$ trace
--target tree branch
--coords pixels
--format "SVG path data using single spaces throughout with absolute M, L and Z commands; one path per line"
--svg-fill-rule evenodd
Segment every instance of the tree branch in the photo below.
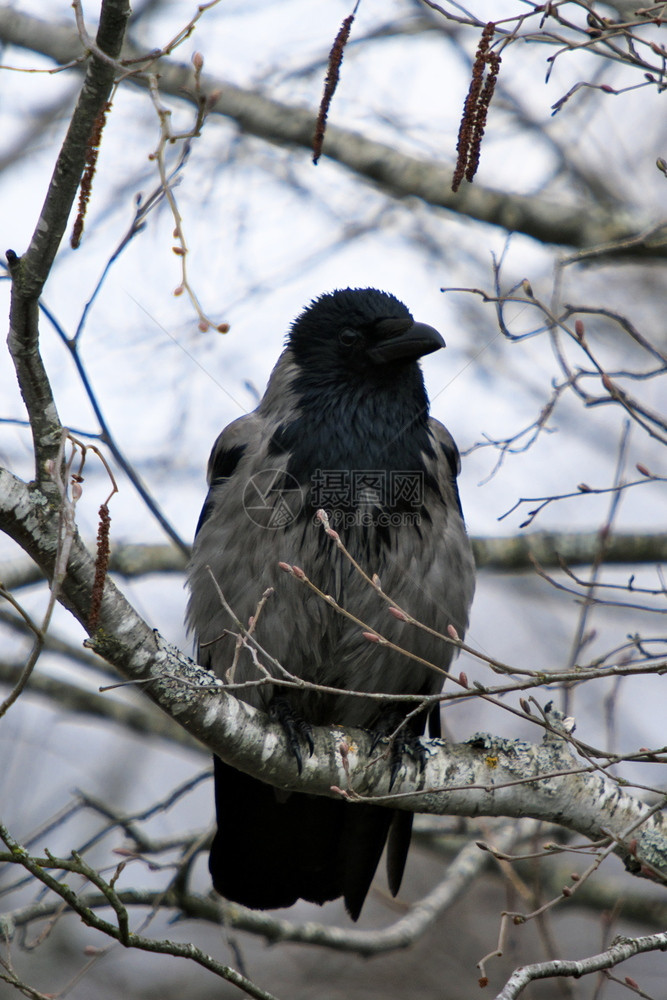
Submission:
M 284 942 L 327 947 L 333 950 L 368 956 L 385 953 L 408 947 L 421 937 L 446 909 L 452 906 L 484 868 L 488 866 L 489 857 L 473 843 L 467 843 L 448 866 L 445 877 L 422 899 L 387 927 L 377 930 L 325 926 L 312 921 L 302 924 L 296 924 L 272 914 L 252 910 L 212 895 L 205 897 L 191 893 L 175 882 L 166 890 L 118 890 L 118 899 L 125 907 L 173 908 L 185 917 L 248 932 L 263 937 L 273 944 Z M 60 904 L 55 900 L 39 900 L 0 916 L 0 933 L 11 941 L 16 930 L 37 921 L 56 916 Z M 525 824 L 503 823 L 494 833 L 494 845 L 500 850 L 509 850 L 527 834 Z M 81 905 L 87 909 L 97 909 L 109 906 L 104 894 L 91 892 L 79 896 Z
M 192 735 L 227 762 L 278 787 L 332 796 L 341 788 L 353 798 L 370 797 L 397 808 L 446 815 L 528 817 L 559 823 L 594 840 L 612 837 L 627 866 L 636 871 L 648 865 L 667 874 L 667 839 L 663 817 L 599 772 L 585 773 L 565 739 L 549 731 L 540 745 L 477 734 L 462 744 L 450 746 L 442 741 L 426 741 L 427 759 L 422 772 L 414 761 L 407 761 L 392 788 L 388 766 L 369 766 L 371 739 L 364 731 L 323 727 L 314 730 L 315 753 L 304 762 L 302 778 L 285 746 L 281 726 L 225 691 L 221 681 L 168 644 L 138 616 L 113 583 L 107 578 L 101 603 L 99 627 L 87 644 L 129 679 L 140 681 L 147 694 Z M 0 470 L 0 524 L 50 576 L 57 547 L 57 529 L 42 495 L 5 470 Z M 62 585 L 60 600 L 86 628 L 94 572 L 94 561 L 76 533 L 73 539 L 67 576 Z
M 59 897 L 75 912 L 79 915 L 85 924 L 120 942 L 126 947 L 158 954 L 166 954 L 191 960 L 221 978 L 230 982 L 257 1000 L 276 1000 L 274 995 L 258 987 L 244 976 L 213 958 L 192 944 L 150 938 L 129 929 L 127 911 L 119 895 L 115 892 L 111 883 L 106 883 L 79 855 L 73 855 L 73 860 L 55 858 L 50 855 L 45 859 L 35 859 L 12 837 L 4 826 L 0 825 L 0 836 L 10 850 L 13 861 L 23 866 L 27 871 Z M 65 883 L 53 877 L 49 872 L 49 868 L 71 871 L 81 874 L 101 891 L 107 907 L 111 906 L 116 922 L 106 921 L 93 910 L 85 906 L 78 894 Z
M 56 460 L 61 442 L 61 427 L 55 404 L 38 349 L 38 300 L 50 271 L 63 235 L 86 161 L 86 155 L 95 121 L 108 100 L 114 81 L 114 65 L 91 55 L 83 86 L 55 167 L 41 213 L 28 250 L 20 259 L 13 250 L 6 253 L 12 280 L 12 290 L 8 344 L 17 372 L 20 388 L 29 416 L 34 441 L 37 480 L 47 482 L 45 475 L 47 462 Z M 129 0 L 103 0 L 96 45 L 112 59 L 117 58 L 121 50 L 125 27 L 130 11 Z
M 555 960 L 537 964 L 523 966 L 514 972 L 495 1000 L 515 1000 L 527 985 L 537 980 L 560 977 L 571 977 L 576 978 L 613 967 L 637 954 L 653 951 L 667 951 L 667 931 L 636 939 L 620 938 L 606 951 L 575 961 Z
M 506 537 L 480 536 L 471 538 L 477 568 L 509 572 L 518 572 L 533 569 L 535 559 L 543 569 L 558 568 L 564 563 L 570 566 L 592 564 L 599 548 L 599 534 L 595 532 L 559 532 L 537 531 Z M 129 579 L 156 573 L 184 573 L 187 563 L 187 557 L 174 546 L 166 544 L 147 544 L 117 543 L 112 545 L 109 564 L 110 571 Z M 664 533 L 656 534 L 615 533 L 606 541 L 605 565 L 651 564 L 667 561 L 667 537 Z M 0 579 L 7 590 L 15 590 L 38 583 L 44 579 L 42 570 L 31 560 L 23 556 L 0 562 Z
M 571 565 L 588 565 L 594 562 L 600 543 L 599 532 L 563 532 L 535 531 L 502 538 L 494 537 L 476 537 L 471 540 L 478 570 L 484 568 L 512 572 L 532 569 L 535 559 L 542 568 L 558 568 L 564 563 Z M 606 540 L 605 564 L 635 564 L 660 562 L 667 559 L 667 536 L 663 534 L 643 534 L 615 533 Z
M 128 732 L 155 739 L 163 739 L 199 753 L 203 752 L 202 744 L 191 736 L 169 716 L 158 712 L 146 701 L 139 705 L 132 705 L 42 672 L 34 671 L 30 679 L 29 693 L 47 698 L 53 709 L 84 714 L 91 717 L 108 721 L 122 727 Z M 0 662 L 0 684 L 15 685 L 20 677 L 23 665 Z
M 522 232 L 544 243 L 586 248 L 607 244 L 624 243 L 623 255 L 660 259 L 667 257 L 667 226 L 649 228 L 649 219 L 638 216 L 627 204 L 617 204 L 615 212 L 608 202 L 597 205 L 564 204 L 562 199 L 515 195 L 478 185 L 467 185 L 456 194 L 451 191 L 452 168 L 438 163 L 402 153 L 388 145 L 368 139 L 352 131 L 329 125 L 324 143 L 324 154 L 395 198 L 415 196 L 431 205 L 512 231 Z M 259 93 L 238 87 L 212 75 L 201 75 L 201 92 L 215 96 L 208 111 L 234 120 L 243 131 L 278 145 L 294 145 L 310 152 L 316 119 L 314 111 L 274 100 Z M 63 66 L 82 54 L 77 32 L 25 15 L 5 6 L 0 8 L 0 40 L 41 53 Z M 160 59 L 160 92 L 188 101 L 197 91 L 193 68 L 164 58 Z M 142 54 L 133 47 L 125 48 L 123 58 L 135 60 Z M 147 87 L 149 82 L 137 74 L 133 79 Z

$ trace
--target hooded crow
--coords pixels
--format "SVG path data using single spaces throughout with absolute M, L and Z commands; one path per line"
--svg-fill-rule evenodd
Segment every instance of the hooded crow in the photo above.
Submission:
M 384 591 L 418 621 L 443 634 L 451 624 L 462 638 L 474 589 L 474 566 L 455 481 L 461 465 L 456 445 L 445 427 L 429 415 L 428 400 L 418 359 L 445 346 L 438 331 L 417 321 L 397 298 L 380 290 L 352 288 L 325 294 L 312 302 L 294 322 L 258 408 L 227 426 L 214 445 L 208 467 L 209 491 L 199 521 L 189 571 L 188 623 L 197 640 L 200 663 L 228 681 L 231 664 L 235 684 L 262 678 L 247 648 L 236 653 L 229 617 L 220 604 L 211 573 L 240 621 L 248 621 L 266 588 L 274 588 L 258 619 L 254 636 L 269 654 L 302 680 L 336 689 L 335 693 L 260 684 L 239 690 L 240 698 L 280 720 L 300 768 L 302 746 L 311 747 L 310 726 L 339 725 L 366 728 L 378 738 L 391 734 L 407 715 L 406 703 L 345 695 L 345 691 L 426 696 L 440 692 L 443 675 L 385 645 L 368 641 L 358 626 L 278 567 L 280 562 L 300 566 L 317 587 L 373 630 L 417 656 L 447 669 L 453 646 L 389 614 L 387 604 L 322 530 L 315 513 L 322 508 L 353 558 L 369 576 L 377 573 Z M 214 887 L 225 898 L 259 909 L 288 907 L 299 898 L 321 904 L 342 896 L 351 918 L 357 920 L 385 844 L 389 886 L 395 896 L 400 886 L 411 836 L 412 814 L 383 807 L 278 790 L 215 759 L 215 796 L 218 828 L 208 860 Z M 427 722 L 424 712 L 407 721 L 397 752 L 417 752 Z M 428 730 L 439 736 L 439 712 L 433 712 Z

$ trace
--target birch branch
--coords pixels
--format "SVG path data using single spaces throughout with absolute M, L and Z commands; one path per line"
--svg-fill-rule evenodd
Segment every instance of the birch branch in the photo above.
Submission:
M 322 153 L 394 198 L 418 197 L 430 205 L 511 231 L 521 232 L 547 244 L 559 244 L 581 249 L 605 246 L 607 254 L 614 254 L 614 244 L 619 244 L 618 252 L 627 256 L 663 259 L 667 256 L 667 225 L 660 227 L 628 204 L 565 203 L 562 198 L 510 194 L 478 184 L 468 185 L 454 194 L 451 190 L 452 166 L 403 153 L 384 143 L 371 140 L 355 132 L 329 124 Z M 296 146 L 310 154 L 316 118 L 315 110 L 279 102 L 256 91 L 244 89 L 215 76 L 201 74 L 201 92 L 215 96 L 208 111 L 234 121 L 242 131 L 274 144 Z M 72 28 L 35 18 L 6 6 L 0 6 L 0 40 L 40 53 L 62 66 L 74 63 L 83 54 L 77 32 Z M 179 100 L 190 100 L 197 91 L 193 68 L 164 57 L 159 61 L 160 91 Z M 129 44 L 123 51 L 123 59 L 136 61 L 143 53 Z M 149 81 L 138 73 L 132 79 L 146 88 Z M 150 62 L 151 54 L 144 54 L 144 62 Z
M 564 737 L 549 731 L 540 745 L 479 734 L 456 746 L 437 740 L 424 741 L 426 761 L 422 772 L 417 763 L 407 759 L 391 789 L 389 768 L 383 763 L 370 766 L 371 735 L 363 731 L 324 727 L 313 730 L 315 753 L 305 760 L 301 778 L 292 755 L 287 751 L 281 726 L 225 691 L 222 682 L 171 646 L 141 619 L 109 578 L 104 585 L 98 628 L 86 643 L 127 678 L 141 683 L 141 689 L 183 728 L 228 763 L 277 787 L 334 796 L 343 788 L 352 798 L 369 797 L 396 808 L 443 815 L 529 817 L 559 824 L 595 840 L 612 838 L 629 871 L 646 874 L 650 867 L 667 875 L 667 824 L 664 817 L 600 772 L 586 773 Z M 42 495 L 5 470 L 0 470 L 0 524 L 50 576 L 57 549 L 57 527 Z M 86 628 L 95 563 L 76 533 L 59 599 Z
M 288 942 L 327 948 L 332 950 L 370 956 L 408 947 L 420 938 L 445 910 L 452 906 L 488 864 L 489 856 L 478 849 L 474 843 L 468 843 L 461 849 L 448 867 L 444 878 L 422 899 L 411 906 L 409 911 L 384 928 L 376 930 L 330 926 L 311 921 L 300 924 L 260 911 L 253 911 L 218 897 L 197 895 L 172 884 L 168 890 L 151 891 L 130 889 L 118 892 L 119 899 L 125 907 L 173 908 L 185 917 L 223 926 L 228 929 L 241 930 L 263 937 L 272 944 Z M 38 920 L 49 919 L 57 914 L 60 903 L 47 899 L 30 903 L 0 916 L 0 933 L 11 941 L 18 930 Z M 527 835 L 530 820 L 519 823 L 503 823 L 494 832 L 494 843 L 500 850 L 507 850 Z M 109 906 L 106 897 L 95 892 L 80 895 L 81 906 L 93 910 Z
M 48 379 L 44 370 L 38 346 L 38 301 L 60 245 L 85 165 L 87 152 L 95 122 L 109 98 L 114 81 L 115 70 L 113 64 L 92 55 L 87 63 L 86 76 L 68 128 L 28 250 L 20 257 L 12 250 L 7 250 L 7 259 L 12 281 L 12 287 L 8 344 L 17 372 L 20 388 L 29 416 L 34 443 L 37 481 L 45 482 L 47 464 L 58 459 L 62 429 Z M 130 13 L 129 0 L 105 0 L 101 9 L 97 40 L 98 48 L 113 60 L 120 54 L 126 23 Z
M 667 932 L 632 939 L 619 937 L 610 948 L 603 952 L 577 961 L 556 960 L 524 966 L 514 972 L 495 1000 L 515 1000 L 527 985 L 535 981 L 548 978 L 567 977 L 578 978 L 599 971 L 612 968 L 635 955 L 651 951 L 667 951 Z
M 543 569 L 558 568 L 563 562 L 571 566 L 592 564 L 599 549 L 599 536 L 597 532 L 558 532 L 536 531 L 507 537 L 477 536 L 471 538 L 477 568 L 508 572 L 519 572 L 533 569 L 535 559 Z M 157 544 L 112 543 L 109 565 L 109 570 L 125 578 L 136 578 L 155 573 L 181 574 L 185 571 L 187 560 L 184 554 L 173 545 Z M 605 565 L 651 564 L 667 561 L 667 534 L 615 533 L 607 541 L 605 551 Z M 45 578 L 39 567 L 26 556 L 0 561 L 0 582 L 9 590 L 16 590 L 39 582 Z

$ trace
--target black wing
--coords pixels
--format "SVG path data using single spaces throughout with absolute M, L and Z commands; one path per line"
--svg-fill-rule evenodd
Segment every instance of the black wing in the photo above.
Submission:
M 235 421 L 222 431 L 214 445 L 209 458 L 207 473 L 207 478 L 209 489 L 199 517 L 195 533 L 196 536 L 212 511 L 216 496 L 220 488 L 226 483 L 236 470 L 248 447 L 248 417 L 242 417 Z

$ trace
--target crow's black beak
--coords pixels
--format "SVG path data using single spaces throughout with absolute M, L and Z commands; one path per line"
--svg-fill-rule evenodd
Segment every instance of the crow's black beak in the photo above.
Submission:
M 377 328 L 384 334 L 383 339 L 370 348 L 366 352 L 371 361 L 377 364 L 389 363 L 395 361 L 406 361 L 415 360 L 446 346 L 443 338 L 438 331 L 428 325 L 420 323 L 413 323 L 405 329 L 393 331 L 392 326 L 405 326 L 405 320 L 384 320 L 377 324 Z

